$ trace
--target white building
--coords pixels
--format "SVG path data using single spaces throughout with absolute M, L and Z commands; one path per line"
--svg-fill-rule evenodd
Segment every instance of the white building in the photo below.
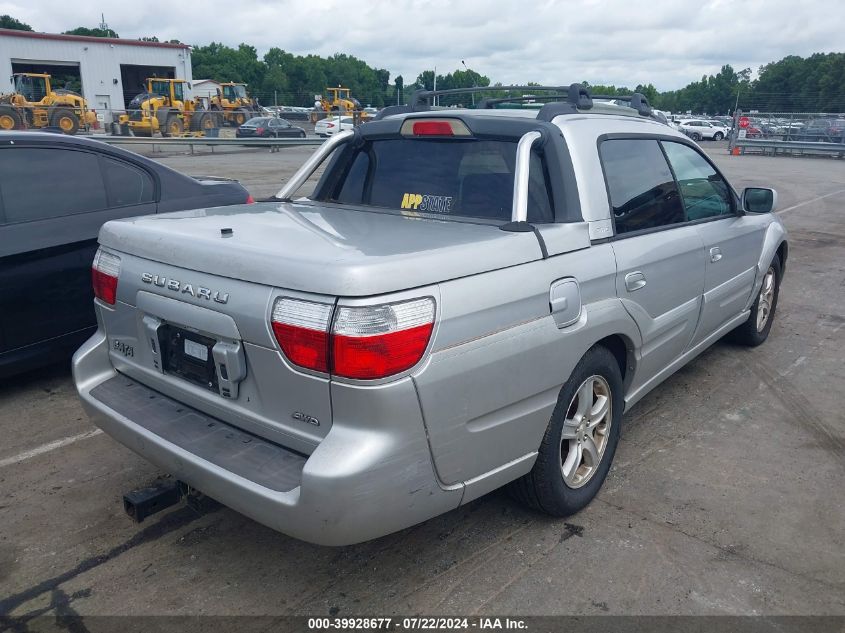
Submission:
M 192 82 L 191 53 L 189 45 L 136 41 L 138 40 L 52 34 L 0 29 L 0 93 L 13 91 L 12 74 L 22 72 L 47 73 L 53 76 L 54 88 L 70 87 L 79 90 L 94 110 L 106 114 L 105 121 L 109 122 L 109 113 L 123 111 L 133 97 L 142 91 L 146 77 L 182 78 Z
M 209 99 L 217 95 L 218 90 L 222 89 L 221 83 L 209 79 L 197 79 L 192 82 L 192 94 L 197 98 L 204 98 Z

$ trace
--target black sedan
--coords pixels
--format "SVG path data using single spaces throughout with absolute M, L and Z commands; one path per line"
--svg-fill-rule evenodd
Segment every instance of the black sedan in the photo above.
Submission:
M 294 126 L 288 121 L 284 119 L 271 117 L 256 117 L 247 121 L 237 128 L 236 135 L 239 138 L 249 138 L 253 137 L 268 138 L 305 138 L 306 134 L 305 130 L 299 127 Z
M 47 133 L 0 131 L 0 307 L 0 378 L 55 361 L 69 361 L 72 352 L 93 333 L 95 326 L 91 269 L 101 225 L 113 219 L 173 211 L 248 203 L 254 200 L 238 181 L 218 178 L 189 177 L 139 155 L 91 139 Z

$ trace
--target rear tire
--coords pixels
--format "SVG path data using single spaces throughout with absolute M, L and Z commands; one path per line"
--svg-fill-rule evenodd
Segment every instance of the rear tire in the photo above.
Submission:
M 720 132 L 716 132 L 713 137 L 715 141 L 721 141 L 724 137 L 724 135 Z
M 233 118 L 233 125 L 238 127 L 240 126 L 252 117 L 250 110 L 244 108 L 240 108 L 234 111 Z
M 615 356 L 604 346 L 594 346 L 582 357 L 560 392 L 557 403 L 542 441 L 535 464 L 529 473 L 510 484 L 511 494 L 530 507 L 554 516 L 563 517 L 573 514 L 584 508 L 595 497 L 607 475 L 620 437 L 622 413 L 624 406 L 621 371 Z
M 771 329 L 775 314 L 779 295 L 779 289 L 781 278 L 781 264 L 779 258 L 776 254 L 766 272 L 759 292 L 752 306 L 748 320 L 730 333 L 730 339 L 739 344 L 753 347 L 762 344 L 767 338 Z
M 0 130 L 5 131 L 20 129 L 23 127 L 23 121 L 17 110 L 10 106 L 4 105 L 0 105 Z
M 306 135 L 304 131 L 300 131 L 298 137 L 298 138 L 302 139 L 306 138 Z
M 80 125 L 80 121 L 76 114 L 71 109 L 65 108 L 55 108 L 50 113 L 49 120 L 50 126 L 57 127 L 65 134 L 70 135 L 75 135 L 79 129 Z
M 200 132 L 206 133 L 210 130 L 216 127 L 216 118 L 213 113 L 205 111 L 203 112 L 195 112 L 191 120 L 191 131 Z

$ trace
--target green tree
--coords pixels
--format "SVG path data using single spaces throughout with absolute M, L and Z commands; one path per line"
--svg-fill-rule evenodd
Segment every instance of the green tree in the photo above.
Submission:
M 33 31 L 31 26 L 16 19 L 9 15 L 5 14 L 0 16 L 0 28 L 27 31 Z
M 112 29 L 91 28 L 83 27 L 76 27 L 78 28 L 63 32 L 63 34 L 74 35 L 97 37 L 115 38 L 119 38 L 119 35 Z

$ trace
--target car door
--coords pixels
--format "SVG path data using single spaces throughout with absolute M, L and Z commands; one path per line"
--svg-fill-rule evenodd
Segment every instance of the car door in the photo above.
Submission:
M 95 325 L 90 275 L 99 229 L 107 220 L 155 212 L 155 181 L 145 170 L 118 159 L 75 148 L 35 144 L 0 147 L 0 186 L 6 223 L 1 229 L 0 253 L 0 310 L 6 351 L 76 333 L 82 333 Z
M 697 324 L 704 283 L 704 265 L 703 242 L 695 226 L 688 224 L 675 180 L 657 140 L 642 138 L 605 139 L 599 147 L 614 221 L 614 237 L 612 243 L 617 265 L 616 286 L 618 296 L 639 327 L 643 340 L 639 370 L 633 389 L 648 381 L 687 350 Z
M 742 214 L 735 195 L 725 179 L 699 150 L 684 143 L 661 141 L 663 147 L 678 183 L 688 220 L 694 222 L 704 244 L 705 262 L 705 278 L 701 318 L 693 340 L 693 345 L 701 341 L 742 312 L 748 301 L 755 280 L 757 259 L 762 247 L 766 223 L 765 218 Z
M 278 120 L 278 135 L 282 137 L 290 137 L 292 134 L 292 127 L 290 123 L 283 119 Z

